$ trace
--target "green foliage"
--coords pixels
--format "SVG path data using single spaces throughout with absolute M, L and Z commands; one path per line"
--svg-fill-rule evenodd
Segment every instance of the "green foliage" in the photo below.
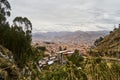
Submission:
M 113 67 L 117 66 L 113 64 L 115 63 L 110 61 L 111 62 L 107 62 L 99 58 L 90 58 L 92 59 L 88 59 L 86 62 L 86 67 L 85 65 L 86 72 L 88 76 L 89 79 L 92 80 L 119 80 L 120 78 L 120 76 L 115 76 L 119 74 L 114 72 L 114 69 L 111 68 L 111 66 L 115 66 Z M 101 61 L 98 62 L 99 59 Z M 115 69 L 118 70 L 120 69 Z M 97 61 L 97 64 L 96 62 Z M 112 64 L 114 65 L 111 65 Z
M 37 80 L 35 79 L 39 78 L 38 64 L 38 61 L 43 57 L 44 51 L 39 51 L 38 49 L 31 46 L 32 36 L 32 24 L 29 19 L 28 19 L 25 17 L 17 17 L 13 20 L 13 24 L 11 27 L 9 24 L 6 20 L 8 19 L 6 18 L 10 16 L 10 14 L 11 6 L 7 0 L 0 0 L 0 44 L 8 49 L 12 52 L 11 55 L 13 56 L 12 61 L 7 60 L 3 57 L 2 59 L 0 54 L 0 76 L 4 78 L 6 80 L 30 80 L 28 79 Z M 6 52 L 5 55 L 9 53 L 7 52 Z M 2 49 L 1 52 L 3 52 Z M 17 69 L 17 70 L 14 69 L 18 68 Z
M 46 67 L 43 71 L 42 69 L 41 76 L 41 80 L 119 80 L 120 78 L 120 66 L 119 62 L 115 62 L 117 63 L 111 61 L 107 62 L 101 58 L 97 57 L 99 58 L 94 58 L 90 57 L 92 58 L 88 58 L 83 61 L 82 66 L 84 67 L 78 66 L 77 66 L 70 61 L 66 64 L 61 66 L 55 64 L 51 66 L 47 66 L 47 69 Z
M 112 32 L 114 31 L 110 31 L 110 35 Z
M 111 70 L 112 70 L 114 74 L 117 74 L 115 75 L 117 79 L 118 80 L 120 79 L 120 64 L 116 63 L 113 63 L 111 66 Z
M 78 50 L 74 50 L 76 51 L 70 56 L 68 56 L 68 61 L 70 61 L 77 66 L 79 66 L 83 63 L 80 62 L 84 61 L 84 59 L 80 54 Z
M 92 50 L 90 50 L 90 55 L 91 53 L 94 57 L 94 55 L 97 56 L 95 55 L 100 56 L 115 57 L 120 58 L 119 54 L 120 56 L 120 35 L 119 37 L 120 33 L 120 26 L 119 28 L 115 28 L 115 30 L 114 30 L 108 35 L 103 38 L 100 38 L 96 40 L 94 44 L 95 44 L 96 47 Z M 97 49 L 97 53 L 96 51 Z
M 13 80 L 19 77 L 20 71 L 19 73 L 19 68 L 17 66 L 14 62 L 14 59 L 12 57 L 12 53 L 7 49 L 0 45 L 0 80 L 2 79 L 9 80 Z M 2 54 L 2 55 L 1 56 L 1 54 Z M 2 56 L 3 55 L 5 56 Z
M 67 50 L 67 47 L 66 47 L 62 50 Z
M 15 59 L 18 64 L 19 65 L 23 65 L 25 61 L 24 60 L 26 59 L 24 59 L 27 54 L 27 52 L 30 48 L 31 47 L 29 42 L 23 30 L 20 28 L 16 26 L 15 27 L 11 27 L 11 28 L 8 26 L 4 27 L 6 26 L 0 26 L 0 31 L 2 31 L 2 33 L 0 33 L 0 38 L 1 36 L 0 40 L 0 44 L 1 44 L 7 48 L 11 51 L 12 51 Z
M 32 28 L 32 24 L 28 18 L 24 17 L 17 17 L 13 20 L 13 24 L 14 26 L 12 27 L 16 27 L 16 26 L 23 30 L 27 39 L 30 44 L 31 42 L 31 38 L 32 34 L 31 36 Z
M 16 17 L 13 22 L 14 22 L 14 25 L 12 26 L 9 25 L 8 22 L 6 22 L 7 17 L 11 15 L 10 14 L 11 7 L 8 1 L 6 0 L 0 0 L 0 44 L 6 47 L 7 48 L 11 51 L 12 51 L 14 57 L 16 62 L 17 63 L 19 67 L 24 67 L 24 65 L 26 62 L 27 57 L 29 57 L 27 52 L 31 49 L 31 39 L 32 25 L 30 21 L 25 17 L 24 18 L 20 17 Z M 21 25 L 16 25 L 16 23 L 20 24 L 21 22 Z M 27 29 L 22 28 L 24 27 Z
M 36 48 L 42 51 L 46 51 L 47 50 L 46 47 L 42 46 L 39 46 Z
M 49 70 L 50 71 L 47 70 L 45 70 L 41 73 L 42 77 L 41 75 L 41 80 L 88 80 L 86 74 L 83 70 L 79 69 L 73 64 L 71 63 L 73 62 L 68 62 L 67 64 L 60 67 L 56 67 L 56 70 L 55 67 L 56 65 L 50 67 Z
M 7 24 L 6 20 L 7 19 L 5 18 L 10 16 L 10 14 L 11 7 L 8 1 L 6 0 L 0 0 L 0 25 L 5 24 Z
M 96 47 L 103 39 L 103 37 L 101 37 L 95 41 L 94 44 Z

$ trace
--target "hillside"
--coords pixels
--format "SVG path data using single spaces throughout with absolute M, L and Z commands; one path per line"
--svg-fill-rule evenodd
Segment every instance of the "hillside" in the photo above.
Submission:
M 19 70 L 17 66 L 14 62 L 14 60 L 11 52 L 7 49 L 0 45 L 0 80 L 3 80 L 5 77 L 6 80 L 10 79 L 13 80 L 17 78 L 19 74 Z M 2 73 L 2 77 L 1 75 Z
M 92 43 L 98 38 L 101 36 L 104 36 L 108 34 L 108 31 L 77 31 L 75 32 L 54 32 L 40 33 L 34 33 L 33 36 L 33 41 L 37 40 L 41 40 L 46 41 L 47 40 L 57 42 L 57 41 L 62 42 L 66 42 L 81 43 Z
M 117 52 L 118 54 L 120 51 L 120 26 L 119 28 L 115 28 L 114 30 L 109 33 L 109 35 L 105 36 L 102 41 L 100 41 L 97 45 L 95 49 L 96 51 L 103 55 L 110 55 L 115 56 Z

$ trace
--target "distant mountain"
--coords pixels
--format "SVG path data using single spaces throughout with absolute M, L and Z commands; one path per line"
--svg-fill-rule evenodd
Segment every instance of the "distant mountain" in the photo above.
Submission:
M 101 36 L 104 36 L 108 34 L 110 32 L 108 31 L 83 31 L 69 32 L 66 31 L 62 32 L 54 32 L 40 33 L 34 33 L 33 36 L 33 41 L 36 40 L 50 41 L 59 42 L 66 42 L 81 43 L 92 43 L 98 38 Z

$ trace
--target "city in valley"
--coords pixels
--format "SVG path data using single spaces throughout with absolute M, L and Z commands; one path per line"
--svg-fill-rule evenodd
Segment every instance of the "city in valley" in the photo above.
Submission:
M 76 50 L 79 50 L 80 53 L 84 55 L 88 55 L 87 52 L 91 46 L 94 46 L 94 41 L 98 38 L 106 35 L 110 32 L 106 31 L 85 31 L 87 32 L 81 31 L 76 31 L 74 32 L 55 32 L 39 33 L 34 33 L 33 36 L 33 45 L 37 46 L 46 47 L 47 51 L 46 50 L 45 54 L 51 56 L 57 55 L 55 54 L 60 51 L 67 50 L 73 52 Z
M 102 36 L 104 36 L 108 34 L 108 31 L 85 31 L 87 32 L 81 31 L 76 31 L 74 32 L 55 32 L 39 33 L 34 33 L 32 39 L 33 37 L 32 45 L 39 49 L 43 49 L 44 50 L 45 48 L 44 57 L 40 60 L 39 61 L 39 66 L 41 69 L 45 66 L 52 64 L 56 62 L 58 63 L 59 62 L 62 64 L 67 62 L 67 56 L 70 56 L 77 50 L 81 56 L 89 56 L 88 52 L 92 46 L 93 47 L 94 47 L 94 43 L 96 39 Z
M 0 80 L 120 80 L 120 0 L 0 0 Z

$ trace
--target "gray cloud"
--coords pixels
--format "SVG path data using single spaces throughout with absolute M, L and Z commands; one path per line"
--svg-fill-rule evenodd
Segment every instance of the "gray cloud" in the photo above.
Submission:
M 113 29 L 113 25 L 115 24 L 119 24 L 120 22 L 120 10 L 119 6 L 120 4 L 120 0 L 9 0 L 11 4 L 12 8 L 12 15 L 10 19 L 12 20 L 15 16 L 25 16 L 29 18 L 32 21 L 33 25 L 33 30 L 36 31 L 44 31 L 42 32 L 49 31 L 65 31 L 70 30 L 68 31 L 83 30 L 109 30 Z

